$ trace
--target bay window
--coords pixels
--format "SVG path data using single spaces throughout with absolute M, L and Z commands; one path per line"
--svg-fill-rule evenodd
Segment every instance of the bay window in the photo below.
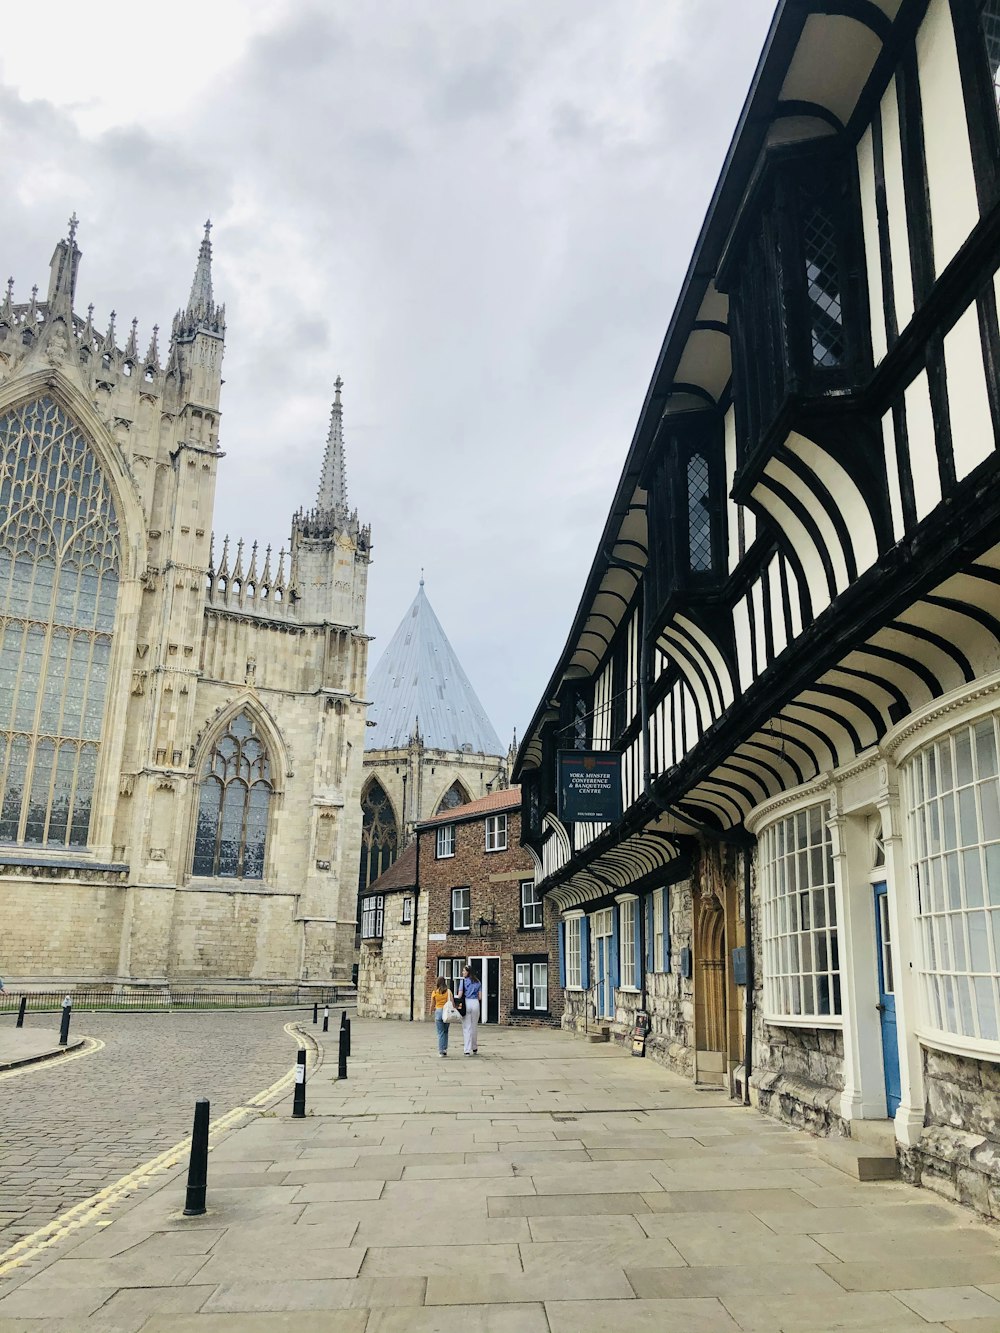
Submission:
M 782 1018 L 831 1019 L 841 1014 L 841 987 L 831 831 L 827 827 L 829 807 L 820 803 L 782 819 L 762 831 L 759 840 L 759 874 L 761 889 L 766 1010 L 770 1019 L 780 1024 Z

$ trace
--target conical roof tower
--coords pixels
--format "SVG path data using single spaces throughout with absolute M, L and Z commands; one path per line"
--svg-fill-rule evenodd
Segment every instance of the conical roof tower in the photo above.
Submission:
M 369 678 L 368 693 L 373 702 L 369 710 L 366 750 L 385 750 L 405 747 L 418 732 L 425 748 L 449 751 L 467 751 L 500 757 L 506 752 L 426 596 L 422 577 L 417 594 Z

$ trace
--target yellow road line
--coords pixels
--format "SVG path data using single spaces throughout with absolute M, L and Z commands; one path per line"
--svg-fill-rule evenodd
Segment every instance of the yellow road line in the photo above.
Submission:
M 93 1222 L 134 1191 L 145 1186 L 153 1177 L 179 1164 L 190 1149 L 191 1140 L 190 1135 L 167 1150 L 76 1205 L 0 1254 L 0 1279 L 75 1231 Z M 295 1068 L 241 1106 L 210 1122 L 209 1131 L 210 1142 L 235 1128 L 243 1118 L 252 1116 L 265 1104 L 287 1089 L 294 1082 Z M 300 1031 L 294 1023 L 285 1024 L 284 1031 L 295 1039 L 298 1047 L 312 1048 L 313 1066 L 317 1061 L 320 1049 L 313 1039 Z
M 102 1040 L 87 1037 L 83 1039 L 83 1046 L 68 1052 L 63 1055 L 58 1055 L 28 1063 L 0 1073 L 0 1082 L 20 1075 L 64 1066 L 64 1064 L 94 1053 L 104 1048 L 105 1044 Z

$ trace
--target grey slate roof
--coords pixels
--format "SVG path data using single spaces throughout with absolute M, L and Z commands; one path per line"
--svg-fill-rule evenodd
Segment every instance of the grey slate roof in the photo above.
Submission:
M 416 597 L 370 675 L 367 692 L 372 702 L 367 719 L 377 725 L 366 729 L 365 750 L 381 750 L 406 746 L 418 723 L 425 747 L 455 751 L 467 748 L 473 752 L 501 756 L 506 752 L 426 597 L 422 578 Z

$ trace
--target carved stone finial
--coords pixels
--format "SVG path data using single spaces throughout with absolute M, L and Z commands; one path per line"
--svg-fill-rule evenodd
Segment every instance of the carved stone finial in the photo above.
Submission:
M 71 247 L 75 245 L 76 232 L 79 224 L 79 220 L 74 210 L 68 221 L 68 241 Z

